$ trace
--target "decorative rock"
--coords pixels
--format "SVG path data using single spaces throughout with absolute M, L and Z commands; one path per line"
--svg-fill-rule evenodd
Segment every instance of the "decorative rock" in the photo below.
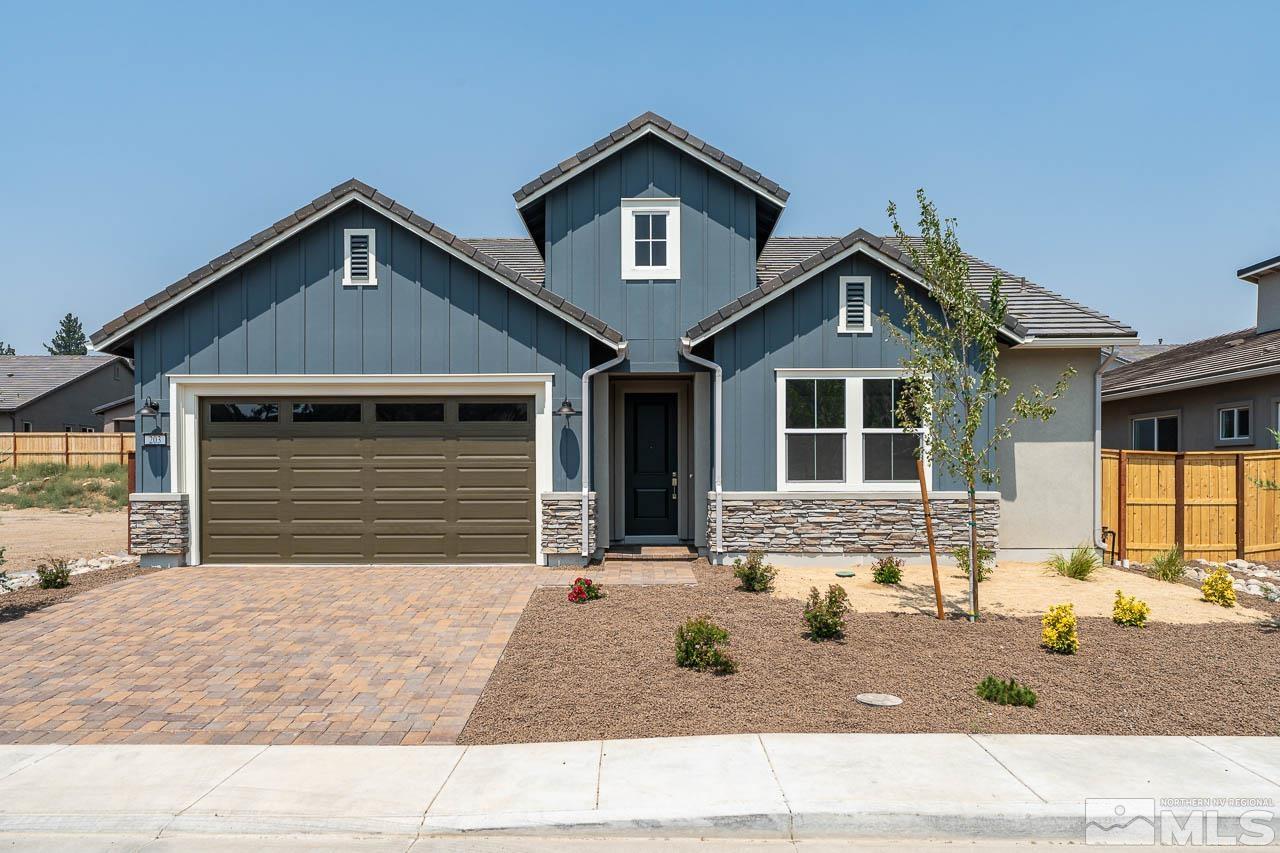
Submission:
M 1226 565 L 1232 568 L 1242 570 L 1247 570 L 1253 568 L 1254 565 L 1245 560 L 1239 559 L 1233 559 L 1226 562 Z
M 902 699 L 894 695 L 881 693 L 863 693 L 856 696 L 857 701 L 862 704 L 875 707 L 892 707 L 902 704 Z

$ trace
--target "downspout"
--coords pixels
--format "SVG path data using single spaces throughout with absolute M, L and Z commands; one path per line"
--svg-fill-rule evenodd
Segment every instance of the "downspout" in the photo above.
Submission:
M 1095 547 L 1102 549 L 1105 557 L 1107 546 L 1102 533 L 1102 473 L 1101 469 L 1102 435 L 1102 375 L 1116 358 L 1116 348 L 1111 346 L 1094 374 L 1094 413 L 1095 425 L 1093 467 L 1094 502 L 1093 509 L 1093 535 Z
M 692 344 L 688 338 L 681 338 L 681 353 L 689 361 L 709 369 L 714 373 L 713 439 L 714 443 L 713 466 L 713 480 L 715 496 L 715 530 L 714 553 L 723 553 L 722 521 L 723 517 L 722 462 L 722 367 L 716 363 L 692 353 Z
M 618 365 L 627 357 L 628 343 L 624 341 L 619 347 L 615 357 L 585 371 L 582 378 L 582 403 L 583 407 L 582 426 L 582 455 L 581 526 L 581 555 L 589 559 L 591 555 L 589 551 L 589 499 L 591 472 L 590 439 L 591 428 L 590 383 L 595 375 Z

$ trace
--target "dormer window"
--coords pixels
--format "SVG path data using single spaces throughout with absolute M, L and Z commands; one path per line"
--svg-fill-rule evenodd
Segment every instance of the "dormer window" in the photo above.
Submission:
M 667 280 L 680 278 L 680 203 L 678 198 L 634 198 L 622 200 L 621 245 L 621 275 L 624 280 Z
M 343 286 L 352 287 L 373 287 L 377 285 L 376 274 L 376 232 L 373 228 L 344 229 L 344 261 Z

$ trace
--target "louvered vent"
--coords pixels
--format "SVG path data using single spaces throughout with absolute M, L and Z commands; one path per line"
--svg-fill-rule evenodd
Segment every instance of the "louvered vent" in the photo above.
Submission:
M 345 263 L 344 286 L 368 286 L 376 284 L 375 271 L 376 262 L 375 233 L 372 229 L 346 229 L 345 234 Z
M 842 324 L 845 330 L 854 331 L 866 329 L 869 325 L 869 314 L 867 310 L 867 283 L 859 279 L 846 279 L 842 282 L 844 291 Z
M 369 239 L 367 235 L 352 235 L 351 242 L 351 257 L 350 261 L 351 277 L 353 281 L 363 283 L 367 282 L 369 277 Z

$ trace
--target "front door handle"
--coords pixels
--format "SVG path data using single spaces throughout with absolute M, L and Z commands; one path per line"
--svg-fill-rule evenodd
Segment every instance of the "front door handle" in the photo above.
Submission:
M 678 482 L 678 474 L 673 472 L 671 476 L 671 500 L 677 500 Z

